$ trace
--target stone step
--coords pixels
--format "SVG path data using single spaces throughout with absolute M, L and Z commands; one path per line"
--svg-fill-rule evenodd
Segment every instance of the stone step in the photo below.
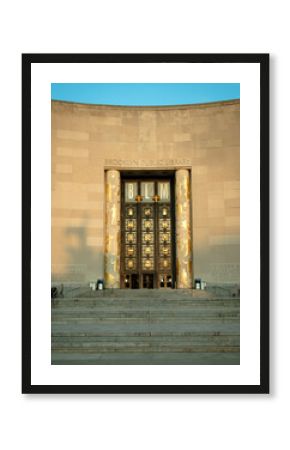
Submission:
M 233 321 L 235 323 L 240 320 L 239 312 L 225 311 L 216 312 L 211 311 L 204 313 L 189 312 L 185 313 L 180 312 L 170 313 L 166 312 L 162 314 L 152 312 L 122 312 L 100 313 L 99 314 L 85 312 L 87 313 L 73 314 L 75 313 L 68 314 L 64 313 L 58 314 L 52 313 L 52 322 L 56 324 L 62 323 L 73 324 L 83 323 L 87 324 L 92 323 L 92 324 L 105 323 L 105 322 L 119 324 L 132 323 L 136 322 L 136 324 L 145 323 L 143 324 L 174 322 L 181 324 L 183 323 L 181 322 L 194 324 L 199 322 L 203 323 L 207 321 L 221 322 L 221 323 Z
M 147 309 L 149 308 L 118 308 L 117 311 L 114 307 L 110 309 L 106 308 L 99 309 L 73 308 L 71 309 L 61 309 L 52 311 L 52 318 L 57 320 L 59 318 L 121 318 L 144 318 L 144 320 L 149 320 L 159 317 L 163 319 L 170 318 L 175 318 L 190 317 L 194 318 L 199 317 L 239 317 L 239 308 L 210 308 L 206 309 L 200 308 L 191 308 L 163 310 L 153 308 Z
M 113 327 L 109 324 L 101 323 L 94 324 L 82 323 L 70 323 L 64 324 L 56 323 L 52 323 L 52 336 L 144 336 L 148 335 L 165 336 L 185 336 L 208 335 L 224 335 L 239 334 L 239 322 L 220 323 L 186 323 L 188 324 L 182 323 L 177 326 L 174 322 L 158 323 L 146 323 L 128 323 L 120 323 L 116 326 Z
M 110 324 L 113 326 L 117 326 L 120 324 L 135 324 L 141 325 L 145 322 L 143 318 L 131 318 L 125 317 L 121 319 L 119 317 L 115 318 L 106 318 L 89 318 L 79 319 L 75 318 L 69 319 L 62 319 L 54 320 L 54 323 L 64 326 L 65 325 L 70 325 L 72 326 L 84 324 L 85 325 L 92 325 L 96 326 L 99 324 Z M 222 324 L 231 323 L 239 323 L 239 318 L 227 317 L 209 317 L 199 318 L 201 317 L 193 318 L 189 317 L 183 318 L 168 318 L 156 317 L 147 322 L 150 324 L 154 324 L 171 323 L 177 326 L 180 324 L 196 324 L 200 323 L 205 324 L 213 324 L 218 323 Z
M 203 293 L 203 297 L 194 297 L 191 291 L 171 291 L 147 290 L 131 292 L 127 298 L 120 289 L 117 295 L 104 291 L 93 297 L 57 298 L 52 301 L 52 364 L 197 364 L 199 360 L 203 364 L 210 360 L 207 355 L 211 355 L 211 364 L 239 364 L 240 339 L 239 335 L 240 323 L 239 319 L 240 303 L 238 298 L 210 298 Z M 237 355 L 226 358 L 216 357 L 216 355 Z M 185 355 L 204 355 L 190 358 Z
M 134 344 L 127 343 L 122 345 L 113 344 L 111 345 L 98 345 L 87 347 L 80 346 L 70 347 L 53 347 L 53 352 L 72 353 L 80 352 L 83 353 L 142 353 L 146 352 L 153 353 L 162 353 L 166 352 L 173 353 L 177 353 L 181 352 L 186 353 L 192 353 L 209 352 L 213 353 L 218 352 L 239 352 L 239 345 L 235 346 L 220 346 L 208 344 L 190 345 L 183 344 L 177 345 L 170 344 L 156 345 L 156 346 L 144 343 Z
M 138 306 L 139 307 L 160 307 L 181 308 L 189 306 L 196 307 L 202 306 L 203 307 L 212 307 L 216 306 L 221 307 L 239 307 L 240 303 L 239 299 L 216 299 L 212 300 L 208 299 L 184 299 L 180 300 L 161 298 L 158 299 L 154 298 L 145 299 L 135 298 L 127 299 L 117 298 L 100 299 L 78 298 L 70 299 L 72 298 L 66 298 L 64 299 L 56 299 L 52 300 L 52 309 L 71 307 L 123 307 L 121 308 Z
M 240 356 L 239 352 L 220 352 L 172 353 L 126 353 L 111 353 L 107 354 L 101 353 L 67 353 L 57 352 L 52 354 L 52 359 L 51 361 L 53 365 L 137 365 L 240 365 Z
M 94 291 L 87 287 L 71 289 L 66 288 L 64 291 L 64 296 L 74 298 L 72 297 L 103 298 L 107 298 L 112 297 L 116 298 L 121 297 L 125 298 L 136 297 L 143 298 L 154 297 L 161 297 L 165 295 L 168 296 L 180 298 L 183 297 L 197 297 L 202 298 L 207 297 L 211 297 L 213 294 L 210 292 L 198 290 L 186 289 L 106 289 L 99 291 Z
M 63 343 L 68 346 L 77 344 L 86 346 L 91 344 L 104 342 L 105 343 L 111 342 L 109 343 L 148 342 L 153 344 L 167 342 L 168 340 L 174 338 L 174 342 L 179 343 L 206 343 L 210 342 L 219 343 L 223 343 L 234 342 L 239 343 L 239 334 L 217 335 L 205 335 L 198 334 L 190 336 L 178 335 L 160 335 L 147 333 L 141 336 L 128 336 L 124 335 L 106 336 L 66 336 L 53 336 L 53 344 Z
M 192 305 L 191 303 L 181 305 L 145 305 L 141 303 L 134 303 L 123 305 L 119 303 L 112 305 L 107 305 L 103 304 L 99 305 L 84 305 L 81 303 L 73 305 L 62 305 L 51 309 L 54 314 L 69 313 L 78 313 L 87 312 L 91 313 L 107 312 L 109 313 L 113 311 L 118 312 L 128 312 L 132 311 L 141 312 L 148 311 L 165 313 L 169 311 L 176 312 L 176 311 L 185 312 L 197 312 L 222 311 L 240 311 L 239 305 L 234 305 L 230 303 L 226 305 L 219 304 L 207 305 L 200 304 L 196 305 Z

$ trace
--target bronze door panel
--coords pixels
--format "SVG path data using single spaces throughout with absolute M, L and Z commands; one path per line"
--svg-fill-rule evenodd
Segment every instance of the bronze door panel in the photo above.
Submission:
M 172 180 L 168 179 L 144 179 L 122 180 L 121 245 L 121 288 L 175 288 L 174 216 L 174 188 Z

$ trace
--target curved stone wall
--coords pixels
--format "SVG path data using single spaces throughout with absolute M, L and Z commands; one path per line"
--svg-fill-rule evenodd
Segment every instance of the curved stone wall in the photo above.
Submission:
M 186 214 L 190 214 L 191 224 L 190 234 L 191 244 L 187 260 L 182 264 L 193 265 L 191 284 L 194 278 L 201 278 L 210 283 L 239 283 L 239 228 L 240 220 L 239 209 L 240 169 L 239 160 L 240 102 L 236 100 L 209 104 L 157 107 L 121 107 L 80 104 L 52 101 L 52 281 L 83 283 L 105 277 L 108 249 L 113 243 L 105 243 L 105 224 L 110 218 L 106 212 L 106 202 L 105 179 L 107 170 L 188 170 L 189 200 Z M 114 257 L 114 264 L 118 264 L 118 258 Z

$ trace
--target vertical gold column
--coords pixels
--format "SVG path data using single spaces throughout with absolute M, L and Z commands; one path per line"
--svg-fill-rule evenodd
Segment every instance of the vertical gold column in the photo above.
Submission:
M 105 288 L 120 288 L 120 173 L 116 170 L 110 170 L 106 172 L 105 193 L 106 197 L 105 230 Z
M 192 265 L 191 242 L 190 211 L 190 184 L 189 171 L 185 169 L 176 170 L 175 185 L 176 209 L 176 242 L 177 288 L 192 288 Z

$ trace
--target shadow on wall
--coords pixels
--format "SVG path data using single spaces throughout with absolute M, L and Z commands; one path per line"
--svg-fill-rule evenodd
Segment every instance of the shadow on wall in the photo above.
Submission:
M 63 235 L 63 241 L 58 244 L 64 248 L 66 256 L 64 265 L 59 261 L 55 261 L 52 267 L 52 286 L 60 286 L 62 283 L 68 286 L 71 285 L 77 287 L 85 284 L 89 288 L 89 282 L 104 278 L 104 253 L 95 246 L 88 245 L 88 237 L 86 225 L 79 227 L 70 227 L 65 229 Z M 235 247 L 234 258 L 232 252 L 228 252 L 227 246 L 220 246 L 210 249 L 203 247 L 199 247 L 198 252 L 193 261 L 194 265 L 194 277 L 199 278 L 205 281 L 209 284 L 239 283 L 239 248 Z
M 218 245 L 209 247 L 203 246 L 199 246 L 196 253 L 193 257 L 194 277 L 205 281 L 209 284 L 216 284 L 221 285 L 229 283 L 232 284 L 240 284 L 240 245 Z
M 57 261 L 52 267 L 52 280 L 54 284 L 62 282 L 67 283 L 82 283 L 92 281 L 96 281 L 97 278 L 103 278 L 104 254 L 97 247 L 88 245 L 88 237 L 86 228 L 83 226 L 81 227 L 72 227 L 66 228 L 63 234 L 64 238 L 64 242 L 60 242 L 60 245 L 65 245 L 66 260 L 66 264 L 60 264 Z

